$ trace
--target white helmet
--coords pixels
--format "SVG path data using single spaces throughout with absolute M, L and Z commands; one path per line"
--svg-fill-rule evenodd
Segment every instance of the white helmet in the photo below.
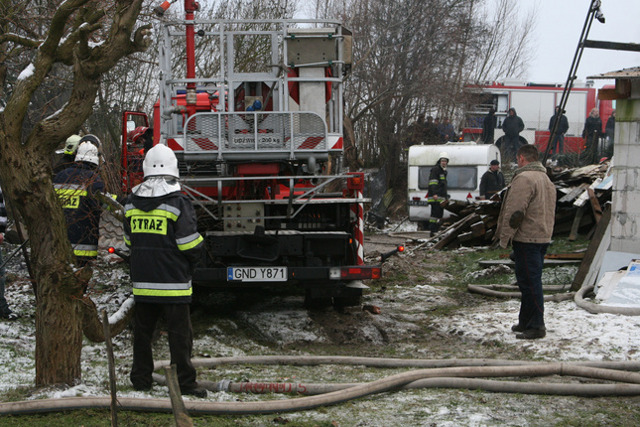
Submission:
M 448 161 L 449 161 L 449 157 L 447 153 L 448 152 L 441 152 L 439 155 L 439 159 L 437 160 L 440 160 L 444 158 L 445 159 Z
M 79 135 L 72 135 L 68 137 L 66 141 L 65 146 L 63 153 L 66 155 L 74 155 L 76 152 L 78 148 L 81 138 Z
M 75 162 L 82 161 L 92 163 L 99 166 L 99 157 L 98 148 L 93 144 L 89 142 L 83 142 L 79 144 L 75 158 Z
M 178 162 L 174 152 L 164 144 L 157 144 L 148 151 L 143 162 L 143 168 L 144 178 L 152 176 L 171 176 L 179 179 Z

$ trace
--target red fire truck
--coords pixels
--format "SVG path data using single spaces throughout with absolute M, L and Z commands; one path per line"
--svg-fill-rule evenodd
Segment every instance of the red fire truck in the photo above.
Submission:
M 363 250 L 364 173 L 342 171 L 343 137 L 343 79 L 351 65 L 351 35 L 339 22 L 324 20 L 267 20 L 231 21 L 194 19 L 199 6 L 192 0 L 184 0 L 185 19 L 162 20 L 160 47 L 160 97 L 151 120 L 142 112 L 124 112 L 122 135 L 122 189 L 127 192 L 141 180 L 142 153 L 131 137 L 135 128 L 153 123 L 154 144 L 167 144 L 178 156 L 182 189 L 192 199 L 198 214 L 199 231 L 205 239 L 206 255 L 194 273 L 194 284 L 228 289 L 257 286 L 299 285 L 305 289 L 307 304 L 353 305 L 358 303 L 365 287 L 362 280 L 380 278 L 381 265 L 365 265 Z M 196 75 L 196 70 L 208 69 L 207 75 Z
M 560 102 L 563 90 L 563 84 L 541 84 L 512 80 L 505 80 L 484 85 L 475 85 L 466 87 L 467 103 L 463 131 L 463 141 L 476 141 L 481 137 L 483 120 L 492 106 L 496 110 L 497 125 L 495 132 L 496 143 L 503 134 L 501 127 L 509 109 L 513 107 L 524 122 L 525 128 L 520 135 L 522 142 L 535 143 L 541 151 L 545 151 L 549 140 L 549 123 L 556 107 Z M 613 108 L 611 100 L 598 100 L 596 89 L 587 84 L 576 82 L 570 94 L 565 108 L 569 126 L 564 142 L 565 152 L 580 153 L 584 148 L 584 141 L 581 135 L 584 128 L 585 119 L 593 108 L 599 108 L 603 126 L 611 114 Z

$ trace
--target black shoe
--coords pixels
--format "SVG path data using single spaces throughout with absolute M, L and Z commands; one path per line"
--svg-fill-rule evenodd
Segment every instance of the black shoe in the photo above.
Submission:
M 137 391 L 150 391 L 152 387 L 151 385 L 135 384 L 133 384 L 133 388 Z
M 516 324 L 512 326 L 511 329 L 513 332 L 523 332 L 525 331 L 525 327 L 519 324 Z
M 191 388 L 186 388 L 181 390 L 181 394 L 184 395 L 189 395 L 201 398 L 206 398 L 208 394 L 206 389 L 200 386 L 195 386 Z
M 518 339 L 537 339 L 544 338 L 546 335 L 546 329 L 542 328 L 543 329 L 527 329 L 525 330 L 521 333 L 516 335 L 517 340 Z
M 6 310 L 1 313 L 0 314 L 0 318 L 13 321 L 13 320 L 17 320 L 19 317 L 19 315 L 9 309 Z

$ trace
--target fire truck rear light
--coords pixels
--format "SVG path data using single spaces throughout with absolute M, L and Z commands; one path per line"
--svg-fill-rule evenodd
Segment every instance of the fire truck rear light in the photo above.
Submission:
M 369 279 L 379 279 L 381 276 L 381 271 L 380 267 L 342 267 L 340 268 L 331 268 L 329 273 L 330 279 L 335 280 L 346 280 Z

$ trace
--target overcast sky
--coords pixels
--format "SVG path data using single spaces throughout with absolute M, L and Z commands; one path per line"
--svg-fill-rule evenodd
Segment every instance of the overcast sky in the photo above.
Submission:
M 536 82 L 565 83 L 574 56 L 577 44 L 592 0 L 521 0 L 522 13 L 533 7 L 537 7 L 537 24 L 534 38 L 536 47 L 535 57 L 530 66 L 527 80 Z M 604 25 L 594 19 L 588 36 L 588 40 L 609 41 L 631 43 L 640 43 L 640 0 L 602 0 L 601 10 L 605 17 Z M 640 53 L 585 48 L 578 70 L 578 78 L 584 80 L 589 76 L 630 67 L 640 66 Z M 595 82 L 595 87 L 601 87 L 606 81 L 599 80 Z

